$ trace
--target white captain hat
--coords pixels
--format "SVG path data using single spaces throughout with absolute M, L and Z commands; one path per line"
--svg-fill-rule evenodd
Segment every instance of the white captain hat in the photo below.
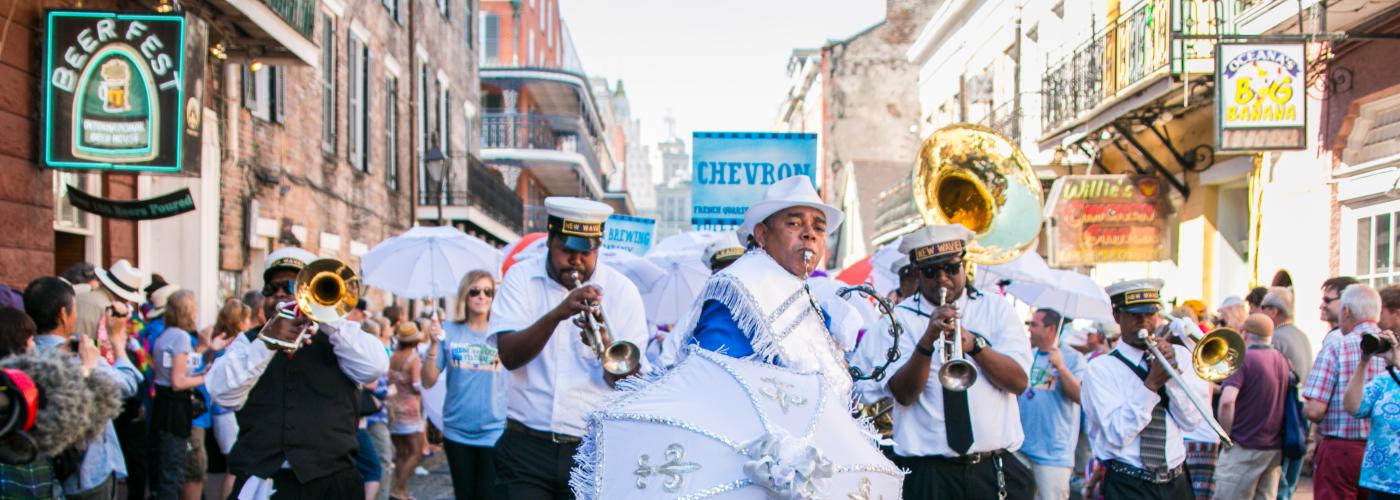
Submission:
M 544 202 L 548 217 L 547 228 L 550 233 L 564 236 L 564 247 L 572 251 L 585 252 L 596 250 L 601 244 L 605 222 L 614 212 L 613 208 L 605 203 L 574 197 L 547 197 Z
M 780 180 L 769 186 L 762 200 L 749 207 L 745 213 L 744 220 L 738 231 L 739 240 L 744 243 L 753 233 L 754 226 L 776 213 L 788 208 L 798 206 L 814 208 L 825 214 L 827 225 L 826 231 L 828 235 L 835 233 L 844 218 L 843 212 L 836 207 L 823 203 L 812 184 L 812 179 L 805 175 L 795 175 Z
M 905 236 L 901 241 L 899 248 L 900 252 L 906 254 L 913 267 L 921 267 L 945 261 L 955 257 L 963 256 L 975 233 L 960 224 L 949 224 L 947 225 L 926 225 Z
M 1160 309 L 1163 280 L 1152 278 L 1145 278 L 1118 282 L 1110 285 L 1104 289 L 1114 309 L 1136 314 L 1146 314 L 1157 313 Z
M 744 254 L 746 249 L 739 241 L 737 234 L 733 232 L 725 232 L 707 246 L 702 257 L 703 262 L 712 270 L 723 264 L 734 261 Z

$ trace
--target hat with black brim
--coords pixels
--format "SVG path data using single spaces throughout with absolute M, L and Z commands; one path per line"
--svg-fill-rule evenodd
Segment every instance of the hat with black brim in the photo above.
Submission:
M 600 248 L 605 221 L 613 214 L 613 208 L 605 203 L 573 197 L 548 197 L 544 203 L 548 215 L 547 229 L 550 234 L 562 236 L 564 249 L 576 252 L 591 252 Z
M 1105 290 L 1115 310 L 1132 314 L 1153 314 L 1160 311 L 1162 282 L 1160 279 L 1147 278 L 1120 282 L 1107 286 Z

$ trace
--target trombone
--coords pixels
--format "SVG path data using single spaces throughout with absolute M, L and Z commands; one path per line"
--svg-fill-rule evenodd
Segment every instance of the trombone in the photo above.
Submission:
M 320 324 L 340 321 L 348 315 L 358 302 L 361 291 L 361 282 L 354 270 L 337 259 L 322 258 L 308 264 L 296 275 L 293 293 L 296 303 L 283 305 L 279 312 L 280 317 L 291 320 L 303 315 L 313 322 L 302 329 L 294 341 L 288 342 L 263 335 L 258 337 L 272 347 L 290 353 L 299 349 L 305 339 L 314 333 Z
M 610 328 L 611 323 L 607 317 L 606 311 L 598 304 L 590 302 L 585 302 L 589 310 L 580 314 L 585 318 L 583 328 L 592 339 L 592 348 L 607 373 L 619 377 L 629 375 L 638 369 L 640 365 L 640 349 L 633 343 L 623 340 L 617 340 L 604 347 L 602 340 L 602 328 Z M 570 273 L 576 288 L 584 285 L 577 270 Z M 601 328 L 591 311 L 596 308 L 603 316 L 603 322 Z
M 1243 358 L 1244 347 L 1242 337 L 1230 328 L 1219 328 L 1204 337 L 1188 333 L 1187 337 L 1191 338 L 1196 344 L 1191 353 L 1193 370 L 1202 378 L 1214 382 L 1222 381 L 1240 368 Z M 1140 329 L 1138 334 L 1146 343 L 1148 349 L 1178 385 L 1183 389 L 1188 399 L 1225 446 L 1233 444 L 1227 433 L 1214 417 L 1207 406 L 1203 405 L 1182 378 L 1178 371 L 1168 364 L 1156 344 L 1159 338 L 1158 334 L 1149 334 L 1146 329 Z
M 946 331 L 941 334 L 939 341 L 942 345 L 942 364 L 938 372 L 938 378 L 944 388 L 953 391 L 965 391 L 975 383 L 978 376 L 975 367 L 966 359 L 961 344 L 961 319 L 953 319 L 953 330 L 951 335 Z M 947 305 L 947 288 L 940 288 L 940 305 Z

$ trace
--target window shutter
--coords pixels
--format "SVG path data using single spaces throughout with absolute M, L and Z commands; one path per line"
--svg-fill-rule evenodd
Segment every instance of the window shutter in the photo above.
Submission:
M 285 72 L 283 68 L 272 68 L 276 72 L 272 74 L 275 78 L 273 80 L 275 86 L 272 99 L 275 106 L 274 111 L 274 121 L 278 123 L 285 123 Z

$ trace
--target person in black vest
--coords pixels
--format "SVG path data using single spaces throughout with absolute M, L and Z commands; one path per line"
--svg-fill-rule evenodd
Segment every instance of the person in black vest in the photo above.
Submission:
M 236 410 L 240 432 L 228 458 L 230 471 L 237 476 L 232 497 L 292 499 L 305 498 L 361 498 L 364 494 L 363 480 L 354 466 L 358 412 L 356 392 L 358 385 L 373 382 L 388 370 L 388 358 L 378 340 L 350 320 L 323 325 L 294 353 L 279 352 L 274 342 L 294 342 L 307 319 L 288 320 L 279 316 L 277 311 L 293 300 L 296 273 L 317 257 L 300 248 L 284 248 L 269 255 L 265 263 L 264 286 L 266 324 L 238 336 L 209 370 L 204 383 L 215 403 Z

